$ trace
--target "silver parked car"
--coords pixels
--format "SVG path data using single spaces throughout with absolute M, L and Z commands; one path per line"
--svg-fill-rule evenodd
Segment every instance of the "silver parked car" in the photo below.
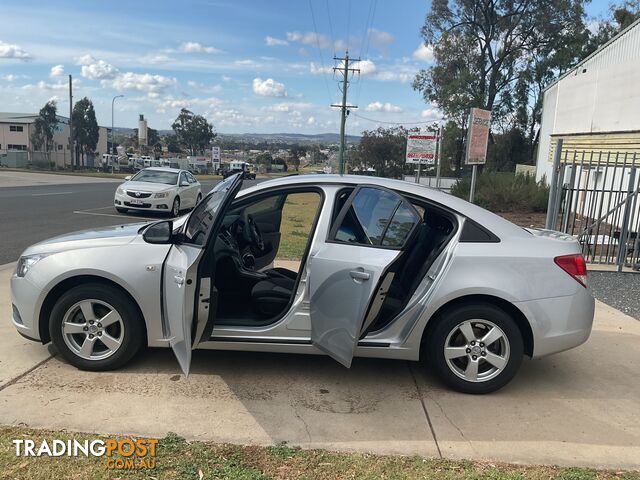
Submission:
M 127 364 L 145 342 L 152 347 L 171 347 L 186 375 L 194 348 L 297 353 L 325 353 L 349 368 L 354 357 L 372 357 L 418 361 L 424 359 L 447 385 L 462 392 L 487 393 L 504 386 L 516 373 L 524 356 L 540 357 L 581 345 L 590 336 L 595 302 L 586 285 L 586 267 L 575 239 L 555 232 L 524 229 L 461 199 L 415 184 L 379 178 L 324 175 L 295 176 L 268 181 L 240 192 L 241 180 L 237 174 L 218 184 L 189 215 L 171 220 L 72 233 L 31 246 L 22 254 L 11 282 L 14 326 L 26 337 L 46 343 L 51 340 L 65 359 L 83 370 L 108 370 Z
M 114 198 L 114 206 L 118 212 L 125 213 L 129 210 L 144 211 L 152 211 L 166 213 L 175 217 L 179 215 L 181 210 L 192 209 L 202 198 L 201 185 L 191 173 L 185 170 L 162 167 L 156 168 L 145 168 L 131 177 L 127 177 L 125 182 L 117 188 Z

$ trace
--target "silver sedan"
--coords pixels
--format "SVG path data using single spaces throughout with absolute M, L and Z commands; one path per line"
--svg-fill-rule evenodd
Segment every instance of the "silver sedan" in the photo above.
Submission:
M 297 176 L 268 181 L 240 192 L 241 180 L 237 174 L 218 184 L 190 214 L 174 220 L 85 231 L 58 237 L 30 247 L 22 254 L 11 282 L 14 325 L 23 336 L 44 343 L 52 341 L 64 358 L 79 369 L 110 370 L 128 363 L 143 345 L 172 348 L 183 371 L 188 374 L 193 348 L 328 355 L 348 368 L 355 356 L 423 361 L 450 387 L 467 393 L 488 393 L 507 384 L 519 369 L 523 356 L 540 357 L 576 347 L 590 336 L 595 302 L 587 286 L 586 267 L 574 238 L 554 232 L 524 229 L 461 199 L 417 185 L 387 179 L 324 175 Z

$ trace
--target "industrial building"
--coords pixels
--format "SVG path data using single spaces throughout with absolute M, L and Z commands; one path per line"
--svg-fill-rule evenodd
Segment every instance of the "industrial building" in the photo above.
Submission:
M 43 152 L 36 151 L 31 142 L 31 134 L 33 130 L 33 124 L 39 114 L 23 113 L 0 112 L 0 163 L 4 166 L 24 168 L 30 165 L 50 168 L 50 165 L 46 165 L 47 160 Z M 53 144 L 49 153 L 49 161 L 55 164 L 57 168 L 71 167 L 71 153 L 69 149 L 69 132 L 68 117 L 58 116 L 59 122 L 56 127 L 53 139 Z M 98 164 L 102 154 L 107 153 L 108 143 L 108 128 L 99 126 L 99 138 L 95 155 L 87 155 L 83 166 L 92 167 Z

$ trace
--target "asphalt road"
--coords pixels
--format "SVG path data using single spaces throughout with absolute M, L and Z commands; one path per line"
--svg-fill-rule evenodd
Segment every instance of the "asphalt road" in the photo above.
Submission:
M 118 214 L 113 206 L 113 199 L 118 183 L 74 183 L 76 184 L 8 187 L 0 188 L 0 265 L 16 261 L 23 250 L 30 245 L 54 236 L 74 231 L 98 227 L 166 218 L 161 215 L 146 212 L 140 213 Z M 202 181 L 202 192 L 208 192 L 218 181 Z M 257 181 L 244 181 L 244 187 L 253 185 Z

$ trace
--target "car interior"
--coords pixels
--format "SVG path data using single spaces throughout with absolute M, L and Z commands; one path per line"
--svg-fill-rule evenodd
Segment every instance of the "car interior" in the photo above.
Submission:
M 214 246 L 215 270 L 214 285 L 217 292 L 216 325 L 263 326 L 276 322 L 288 311 L 294 297 L 322 204 L 322 194 L 319 189 L 309 188 L 274 192 L 238 202 L 225 215 Z M 439 208 L 411 200 L 406 211 L 394 210 L 393 221 L 384 219 L 389 225 L 384 231 L 384 238 L 375 239 L 371 231 L 375 222 L 380 224 L 383 219 L 374 218 L 382 202 L 360 205 L 361 211 L 372 212 L 368 220 L 356 215 L 354 205 L 346 212 L 340 214 L 355 188 L 349 187 L 339 191 L 333 214 L 333 222 L 341 221 L 331 231 L 336 242 L 368 244 L 379 241 L 379 246 L 388 248 L 402 244 L 402 252 L 387 271 L 392 279 L 383 293 L 384 299 L 369 322 L 369 331 L 383 328 L 404 308 L 430 266 L 454 233 L 456 224 L 453 215 Z

